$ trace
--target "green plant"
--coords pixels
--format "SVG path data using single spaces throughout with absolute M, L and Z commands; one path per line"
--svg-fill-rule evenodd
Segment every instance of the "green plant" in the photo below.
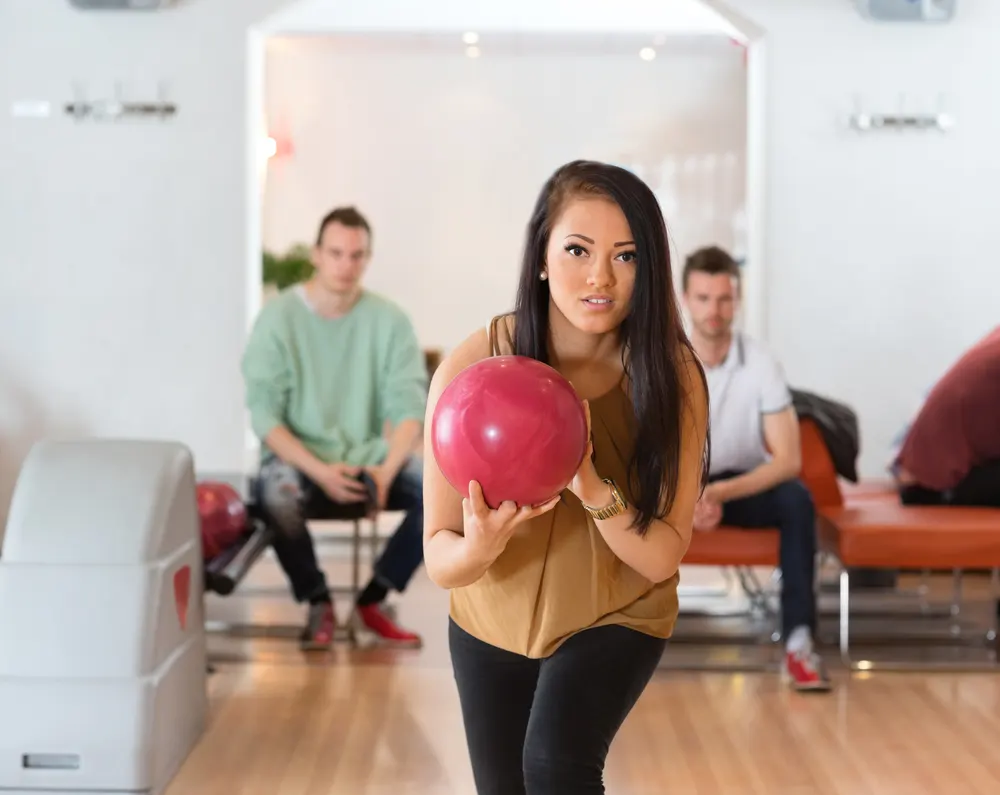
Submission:
M 273 285 L 280 290 L 309 278 L 313 272 L 313 268 L 310 258 L 310 248 L 302 244 L 292 246 L 284 255 L 277 255 L 272 252 L 264 251 L 262 267 L 263 275 L 262 280 L 264 284 Z

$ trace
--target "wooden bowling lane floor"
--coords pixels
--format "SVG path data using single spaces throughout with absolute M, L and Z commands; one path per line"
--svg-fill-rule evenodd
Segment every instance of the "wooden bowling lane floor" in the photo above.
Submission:
M 1000 685 L 995 676 L 926 676 L 887 674 L 849 681 L 839 676 L 835 694 L 804 696 L 783 691 L 772 675 L 662 673 L 656 677 L 621 731 L 609 757 L 606 781 L 611 795 L 659 795 L 664 792 L 709 795 L 938 795 L 944 793 L 993 795 L 1000 790 Z M 224 667 L 213 677 L 211 726 L 170 788 L 167 795 L 333 795 L 472 795 L 474 791 L 464 748 L 459 709 L 448 669 L 411 666 L 404 660 L 375 663 L 337 654 L 332 661 L 310 665 L 256 664 Z
M 786 691 L 774 673 L 703 673 L 660 670 L 620 732 L 607 763 L 606 780 L 608 795 L 995 795 L 1000 792 L 1000 678 L 994 674 L 863 673 L 850 677 L 829 657 L 836 686 L 834 693 L 802 695 Z M 207 732 L 167 791 L 167 795 L 475 795 L 446 646 L 446 597 L 420 574 L 399 607 L 401 619 L 425 635 L 426 645 L 419 651 L 351 650 L 340 644 L 332 653 L 304 655 L 288 637 L 210 637 L 210 647 L 219 671 L 210 677 L 211 711 Z M 302 611 L 281 592 L 281 576 L 262 565 L 245 597 L 209 602 L 209 615 L 295 625 Z

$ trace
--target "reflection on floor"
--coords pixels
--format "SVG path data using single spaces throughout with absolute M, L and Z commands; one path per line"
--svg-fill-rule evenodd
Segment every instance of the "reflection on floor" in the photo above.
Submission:
M 824 653 L 837 683 L 833 694 L 804 696 L 784 691 L 773 671 L 782 645 L 770 641 L 771 620 L 746 616 L 743 596 L 715 570 L 684 570 L 684 615 L 658 674 L 620 734 L 608 761 L 607 786 L 612 795 L 836 793 L 840 794 L 1000 793 L 1000 679 L 993 674 L 848 673 L 837 662 L 836 589 L 822 595 Z M 398 606 L 400 619 L 425 635 L 425 648 L 414 652 L 339 645 L 330 653 L 300 654 L 295 640 L 304 610 L 292 602 L 281 572 L 270 557 L 257 566 L 241 589 L 230 598 L 209 597 L 210 649 L 217 671 L 210 679 L 213 706 L 210 729 L 168 791 L 168 795 L 216 795 L 220 793 L 303 795 L 474 795 L 446 644 L 447 596 L 420 574 Z M 956 631 L 980 638 L 991 606 L 975 603 L 984 594 L 986 580 L 966 576 L 961 614 L 949 619 L 952 579 L 933 577 L 921 596 L 919 578 L 905 578 L 896 594 L 852 594 L 859 613 L 882 614 L 853 620 L 858 637 L 882 639 L 901 628 L 952 640 Z M 333 581 L 347 581 L 343 547 L 329 540 L 338 534 L 332 530 L 320 547 L 324 567 Z M 983 649 L 939 649 L 921 655 L 944 659 L 983 653 Z M 711 673 L 683 670 L 708 664 L 743 670 Z M 904 650 L 890 647 L 878 653 L 900 656 Z M 710 644 L 694 640 L 709 633 L 715 638 Z M 760 581 L 767 584 L 770 572 L 759 572 Z M 879 658 L 865 647 L 866 659 Z

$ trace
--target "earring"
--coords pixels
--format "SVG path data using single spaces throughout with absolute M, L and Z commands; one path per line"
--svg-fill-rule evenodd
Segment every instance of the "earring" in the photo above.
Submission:
M 540 280 L 545 281 L 547 278 L 547 273 L 543 271 L 540 275 Z

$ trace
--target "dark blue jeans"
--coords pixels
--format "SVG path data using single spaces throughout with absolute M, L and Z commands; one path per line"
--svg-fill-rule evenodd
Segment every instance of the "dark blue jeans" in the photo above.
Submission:
M 307 519 L 330 518 L 330 509 L 336 507 L 319 486 L 280 459 L 270 458 L 263 463 L 257 487 L 257 498 L 266 515 L 277 525 L 279 530 L 273 543 L 274 551 L 290 583 L 296 600 L 300 602 L 317 598 L 329 593 L 326 578 L 318 564 L 313 540 L 307 529 Z M 402 592 L 423 561 L 423 502 L 422 461 L 412 457 L 404 466 L 390 487 L 385 510 L 405 512 L 405 516 L 388 541 L 374 568 L 374 578 L 387 588 Z
M 792 479 L 761 493 L 723 504 L 722 524 L 746 528 L 777 527 L 780 535 L 779 563 L 782 577 L 781 605 L 783 634 L 785 639 L 795 627 L 806 625 L 815 636 L 816 622 L 815 590 L 816 522 L 815 508 L 810 492 L 800 480 Z M 741 473 L 729 472 L 711 476 L 710 480 L 726 480 Z

